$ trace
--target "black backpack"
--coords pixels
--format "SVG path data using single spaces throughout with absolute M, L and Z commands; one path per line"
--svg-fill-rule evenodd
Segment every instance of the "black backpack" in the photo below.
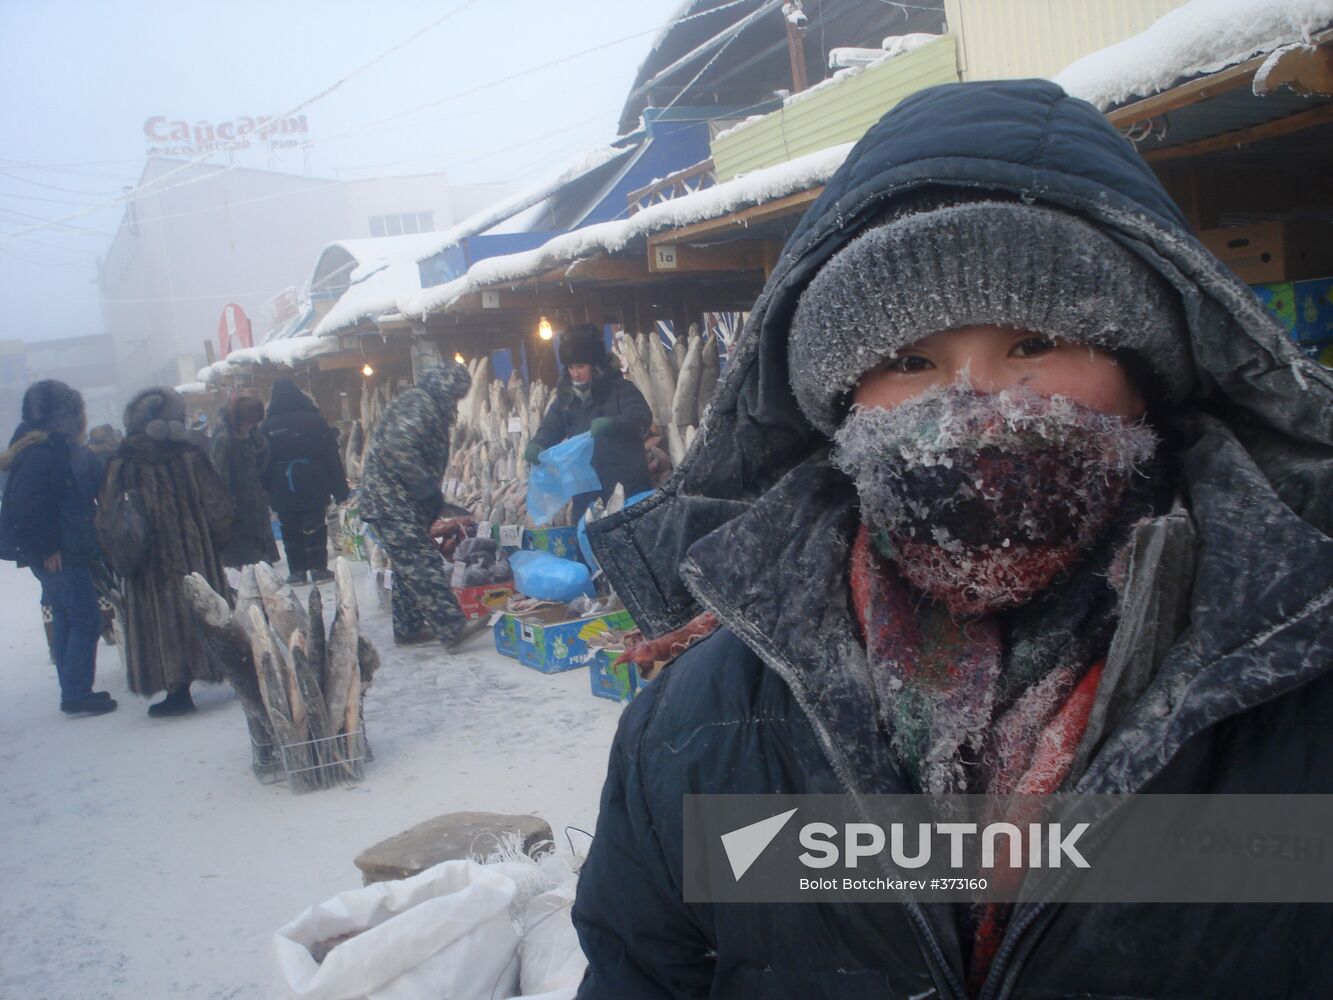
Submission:
M 137 476 L 130 472 L 131 466 L 127 461 L 120 466 L 121 483 L 114 497 L 98 518 L 99 540 L 104 554 L 117 574 L 123 577 L 133 577 L 147 564 L 152 547 L 152 529 L 145 502 L 137 487 Z

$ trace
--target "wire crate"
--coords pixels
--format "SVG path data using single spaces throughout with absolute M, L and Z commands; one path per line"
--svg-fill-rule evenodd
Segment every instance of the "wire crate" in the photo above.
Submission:
M 372 758 L 364 726 L 355 732 L 289 744 L 252 741 L 252 769 L 262 784 L 286 784 L 293 792 L 304 792 L 346 784 L 359 783 L 363 777 L 365 763 Z

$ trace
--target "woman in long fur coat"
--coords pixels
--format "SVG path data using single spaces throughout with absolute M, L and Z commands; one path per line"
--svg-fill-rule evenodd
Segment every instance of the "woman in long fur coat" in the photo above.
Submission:
M 183 577 L 198 571 L 218 593 L 231 597 L 219 551 L 226 545 L 234 508 L 224 484 L 205 453 L 191 441 L 186 428 L 186 405 L 172 388 L 152 388 L 136 394 L 125 411 L 125 439 L 109 463 L 100 498 L 97 531 L 104 540 L 111 528 L 106 516 L 117 494 L 132 487 L 141 493 L 151 529 L 151 553 L 142 568 L 124 580 L 127 679 L 131 691 L 147 696 L 166 690 L 167 698 L 149 707 L 150 717 L 183 715 L 195 711 L 188 686 L 194 680 L 218 682 L 224 679 L 205 651 L 184 592 Z

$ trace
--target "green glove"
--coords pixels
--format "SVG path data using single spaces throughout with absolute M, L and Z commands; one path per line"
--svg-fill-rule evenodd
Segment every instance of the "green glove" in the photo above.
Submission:
M 543 449 L 537 443 L 530 443 L 524 451 L 524 459 L 530 465 L 538 465 L 540 461 L 539 457 Z
M 616 419 L 611 417 L 597 417 L 592 420 L 590 427 L 590 434 L 595 439 L 608 435 L 613 432 L 617 424 Z

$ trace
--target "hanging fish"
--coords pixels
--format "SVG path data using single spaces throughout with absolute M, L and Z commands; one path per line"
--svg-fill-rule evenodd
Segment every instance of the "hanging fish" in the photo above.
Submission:
M 672 403 L 671 420 L 676 427 L 682 429 L 698 422 L 698 389 L 702 368 L 702 347 L 701 338 L 696 334 L 689 338 L 685 359 Z
M 670 424 L 672 403 L 676 387 L 674 372 L 662 346 L 661 338 L 654 332 L 649 339 L 650 374 L 653 391 L 653 397 L 649 401 L 654 417 L 654 422 L 661 427 Z
M 701 352 L 701 367 L 697 392 L 697 411 L 695 424 L 700 423 L 715 394 L 720 375 L 720 363 L 718 335 L 714 333 L 705 338 Z

